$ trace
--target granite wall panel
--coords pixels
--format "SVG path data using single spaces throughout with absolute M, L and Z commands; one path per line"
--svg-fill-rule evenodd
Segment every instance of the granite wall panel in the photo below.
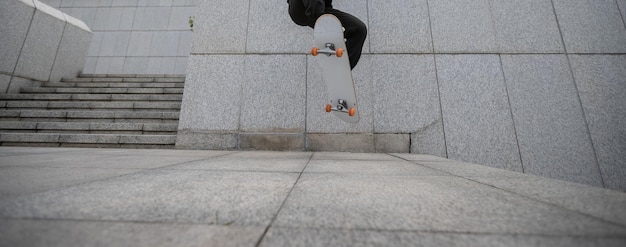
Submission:
M 599 0 L 595 1 L 581 0 L 554 0 L 554 4 L 563 37 L 568 53 L 626 53 L 626 28 L 623 17 L 620 14 L 620 10 L 615 0 Z
M 570 55 L 570 59 L 574 76 L 597 157 L 598 163 L 605 187 L 622 191 L 626 191 L 626 56 L 622 55 Z
M 515 171 L 523 171 L 514 127 L 499 56 L 495 55 L 436 55 L 436 60 L 442 111 L 448 158 L 469 161 L 479 161 L 483 164 Z
M 602 183 L 580 102 L 566 56 L 562 55 L 502 55 L 502 62 L 511 104 L 520 150 L 525 172 L 558 179 L 578 182 L 602 187 Z

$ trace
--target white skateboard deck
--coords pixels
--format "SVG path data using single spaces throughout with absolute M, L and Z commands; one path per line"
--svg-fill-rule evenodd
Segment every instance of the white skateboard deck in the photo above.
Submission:
M 326 112 L 330 111 L 337 117 L 346 122 L 355 123 L 359 121 L 359 116 L 355 90 L 347 50 L 345 44 L 343 32 L 343 28 L 338 18 L 333 15 L 325 14 L 320 17 L 316 22 L 314 30 L 314 44 L 312 52 L 317 58 L 323 71 L 323 78 L 326 83 L 329 97 L 326 108 Z

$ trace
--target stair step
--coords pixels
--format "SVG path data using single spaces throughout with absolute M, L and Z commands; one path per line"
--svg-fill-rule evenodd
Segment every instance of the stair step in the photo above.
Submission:
M 101 147 L 134 148 L 173 148 L 176 141 L 176 135 L 136 135 L 114 134 L 86 134 L 64 133 L 12 133 L 0 132 L 0 145 L 7 146 L 21 145 L 44 146 L 90 147 Z
M 184 88 L 185 76 L 141 75 L 83 75 L 79 78 L 64 79 L 60 82 L 45 82 L 39 87 L 23 87 L 19 94 L 0 94 L 0 145 L 13 146 L 97 147 L 120 148 L 174 148 L 178 129 L 178 123 Z
M 78 122 L 31 122 L 9 121 L 0 121 L 0 132 L 21 132 L 21 133 L 66 132 L 70 131 L 74 132 L 98 134 L 111 133 L 140 134 L 174 134 L 177 132 L 178 124 L 148 123 L 100 123 Z
M 0 110 L 0 120 L 7 121 L 26 121 L 35 122 L 39 121 L 48 122 L 88 122 L 88 121 L 116 123 L 136 122 L 157 123 L 178 123 L 179 116 L 179 112 L 140 111 L 94 111 L 90 110 L 80 111 L 52 110 Z
M 68 110 L 81 109 L 104 110 L 120 109 L 133 110 L 161 110 L 180 111 L 181 102 L 152 102 L 130 101 L 86 101 L 82 102 L 78 101 L 0 101 L 0 107 L 6 108 L 7 110 L 16 109 L 48 109 L 52 110 L 55 109 L 63 109 Z
M 66 88 L 183 88 L 185 83 L 179 82 L 45 82 L 40 86 L 45 88 L 49 87 Z
M 51 93 L 72 94 L 76 93 L 79 94 L 178 94 L 183 95 L 183 88 L 124 88 L 120 87 L 98 88 L 79 88 L 57 87 L 26 87 L 21 89 L 21 93 L 37 94 L 40 93 L 47 94 Z
M 185 74 L 130 74 L 82 74 L 78 77 L 81 78 L 185 78 Z
M 179 102 L 182 101 L 182 95 L 173 95 L 151 94 L 34 94 L 22 93 L 20 94 L 0 94 L 0 100 L 40 100 L 59 101 L 63 100 L 78 101 L 90 101 L 88 100 L 97 101 L 175 101 Z
M 60 82 L 77 83 L 104 82 L 123 83 L 123 82 L 142 83 L 184 83 L 185 79 L 184 77 L 160 77 L 162 78 L 154 77 L 106 77 L 102 78 L 96 77 L 91 78 L 87 77 L 80 77 L 78 78 L 64 79 Z

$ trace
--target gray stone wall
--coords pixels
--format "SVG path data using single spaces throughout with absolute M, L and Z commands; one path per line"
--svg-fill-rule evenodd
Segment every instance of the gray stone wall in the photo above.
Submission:
M 62 78 L 73 78 L 79 75 L 82 71 L 86 54 L 92 35 L 90 29 L 81 21 L 36 0 L 5 0 L 0 3 L 0 50 L 0 93 L 18 93 L 21 87 L 34 85 L 44 81 L 58 81 Z
M 179 128 L 177 147 L 200 149 L 258 149 L 378 152 L 407 152 L 429 154 L 549 177 L 626 191 L 626 0 L 397 0 L 334 0 L 334 7 L 353 14 L 365 22 L 369 31 L 362 60 L 353 72 L 362 116 L 358 124 L 344 123 L 323 111 L 326 93 L 317 59 L 306 54 L 312 44 L 312 30 L 291 23 L 284 0 L 236 0 L 228 1 L 198 0 L 195 28 Z
M 191 45 L 191 30 L 188 22 L 190 16 L 194 16 L 196 0 L 41 0 L 52 6 L 75 17 L 84 21 L 93 31 L 94 35 L 85 64 L 84 73 L 95 74 L 185 74 Z

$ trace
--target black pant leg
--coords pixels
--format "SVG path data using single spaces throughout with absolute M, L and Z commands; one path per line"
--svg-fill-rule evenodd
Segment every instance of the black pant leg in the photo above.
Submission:
M 306 8 L 303 3 L 302 0 L 293 0 L 288 2 L 289 6 L 288 11 L 291 18 L 297 25 L 304 26 L 308 26 L 312 28 L 313 28 L 316 20 L 309 17 L 305 15 Z
M 367 34 L 367 29 L 365 24 L 360 20 L 354 16 L 350 14 L 334 9 L 326 9 L 325 13 L 334 15 L 340 20 L 342 24 L 345 29 L 344 34 L 346 40 L 346 45 L 350 62 L 351 69 L 355 67 L 360 59 L 363 45 L 365 41 Z

